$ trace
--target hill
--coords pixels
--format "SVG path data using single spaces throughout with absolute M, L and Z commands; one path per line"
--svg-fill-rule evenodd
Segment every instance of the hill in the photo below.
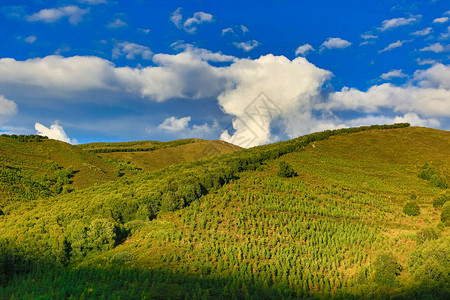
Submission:
M 149 173 L 141 173 L 79 191 L 29 203 L 4 207 L 0 225 L 4 229 L 0 234 L 0 262 L 4 275 L 0 298 L 45 296 L 55 298 L 202 298 L 376 298 L 381 297 L 447 299 L 449 295 L 449 229 L 443 224 L 442 203 L 450 198 L 448 190 L 441 184 L 450 180 L 450 132 L 414 127 L 399 125 L 345 129 L 312 134 L 289 141 L 263 146 L 189 163 L 181 164 Z M 408 202 L 418 205 L 420 212 L 416 217 L 403 209 Z M 279 167 L 286 164 L 297 176 L 286 177 Z M 6 280 L 12 274 L 17 274 L 12 280 Z
M 179 140 L 183 143 L 178 142 L 174 145 L 165 145 L 162 141 L 156 147 L 153 142 L 142 144 L 138 144 L 132 143 L 129 148 L 116 148 L 115 151 L 111 151 L 110 148 L 96 148 L 104 152 L 97 151 L 98 155 L 105 159 L 119 159 L 124 160 L 146 171 L 152 171 L 168 167 L 172 165 L 188 162 L 195 161 L 214 156 L 221 155 L 237 151 L 242 148 L 222 141 L 210 141 L 198 139 L 190 140 Z M 84 148 L 90 150 L 90 148 Z

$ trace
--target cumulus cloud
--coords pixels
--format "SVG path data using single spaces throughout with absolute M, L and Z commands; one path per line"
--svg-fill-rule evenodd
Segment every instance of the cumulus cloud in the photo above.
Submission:
M 425 47 L 419 50 L 423 52 L 425 51 L 429 51 L 437 53 L 441 53 L 445 51 L 446 50 L 440 43 L 436 43 L 429 46 Z
M 218 100 L 224 112 L 235 117 L 232 125 L 234 133 L 229 130 L 222 132 L 221 138 L 226 141 L 246 147 L 249 147 L 276 140 L 271 134 L 270 126 L 273 120 L 280 118 L 286 127 L 286 133 L 290 136 L 295 136 L 309 125 L 304 121 L 313 119 L 309 113 L 314 103 L 318 100 L 322 84 L 331 76 L 330 72 L 318 68 L 301 56 L 291 61 L 283 56 L 275 56 L 270 54 L 255 60 L 247 59 L 240 59 L 230 66 L 226 71 L 235 83 L 219 95 Z
M 108 28 L 112 28 L 112 29 L 124 27 L 128 26 L 128 24 L 126 22 L 119 18 L 117 18 L 115 19 L 107 25 Z
M 71 5 L 73 6 L 68 6 L 56 8 L 48 9 L 43 9 L 36 13 L 32 15 L 26 17 L 27 21 L 32 22 L 41 21 L 47 23 L 53 23 L 58 21 L 63 18 L 68 18 L 69 22 L 74 25 L 78 24 L 82 20 L 83 16 L 89 12 L 89 9 L 80 9 L 79 7 Z
M 6 116 L 15 114 L 17 111 L 17 106 L 15 102 L 11 100 L 8 99 L 2 95 L 0 95 L 0 116 Z
M 211 125 L 205 123 L 201 125 L 196 125 L 190 126 L 191 116 L 181 118 L 177 118 L 173 116 L 167 118 L 159 125 L 157 129 L 164 131 L 168 133 L 175 134 L 178 136 L 189 137 L 203 137 L 208 136 L 215 132 L 217 132 L 219 127 L 216 121 Z M 148 129 L 149 134 L 154 130 Z
M 445 23 L 449 21 L 449 18 L 447 17 L 439 17 L 441 18 L 437 18 L 433 20 L 433 23 Z
M 300 55 L 305 56 L 308 52 L 316 50 L 309 44 L 305 44 L 301 46 L 300 46 L 296 49 L 295 54 L 296 56 Z
M 125 55 L 126 58 L 132 60 L 136 58 L 137 56 L 141 56 L 142 59 L 149 60 L 151 59 L 153 53 L 152 52 L 148 47 L 141 45 L 125 41 L 120 43 L 116 44 L 112 51 L 112 57 L 114 58 L 118 58 L 121 56 Z
M 98 57 L 86 56 L 65 57 L 55 56 L 18 61 L 8 58 L 0 59 L 0 87 L 15 86 L 24 91 L 39 88 L 39 94 L 44 97 L 57 91 L 75 101 L 80 99 L 77 93 L 92 90 L 109 91 L 143 97 L 152 101 L 165 101 L 169 99 L 180 98 L 192 100 L 199 99 L 216 99 L 224 113 L 232 116 L 233 122 L 227 130 L 220 130 L 216 124 L 190 125 L 190 117 L 174 118 L 163 121 L 159 130 L 176 133 L 175 128 L 183 128 L 182 132 L 192 135 L 209 132 L 221 133 L 221 139 L 246 147 L 275 141 L 280 138 L 273 134 L 274 125 L 281 136 L 293 137 L 314 131 L 348 126 L 349 121 L 338 119 L 335 114 L 341 111 L 350 111 L 378 116 L 383 115 L 403 117 L 412 112 L 422 120 L 444 120 L 450 116 L 450 67 L 442 64 L 435 64 L 429 68 L 415 72 L 402 87 L 387 83 L 373 86 L 365 91 L 347 87 L 337 92 L 326 92 L 323 87 L 332 76 L 330 72 L 316 67 L 303 57 L 290 60 L 284 56 L 264 55 L 257 59 L 242 59 L 178 43 L 173 47 L 183 51 L 177 54 L 153 54 L 151 67 L 117 67 L 109 61 Z M 393 70 L 382 77 L 389 78 L 403 74 L 400 70 Z M 219 67 L 211 62 L 221 62 Z
M 386 73 L 383 73 L 380 77 L 385 80 L 389 80 L 393 78 L 400 78 L 407 77 L 407 75 L 403 73 L 401 69 L 395 69 Z
M 395 18 L 383 21 L 381 27 L 378 29 L 381 31 L 385 31 L 390 29 L 395 28 L 402 26 L 409 25 L 414 23 L 419 20 L 421 16 L 420 15 L 418 16 L 412 16 L 409 18 Z
M 182 7 L 178 7 L 171 15 L 170 20 L 174 23 L 177 28 L 182 29 L 189 33 L 195 33 L 197 30 L 197 26 L 204 23 L 211 23 L 213 20 L 213 16 L 210 14 L 203 12 L 195 12 L 192 17 L 188 18 L 183 22 L 183 17 L 181 13 Z
M 420 36 L 424 36 L 428 35 L 432 32 L 432 28 L 430 27 L 426 27 L 428 28 L 425 28 L 421 30 L 416 31 L 411 33 L 411 35 Z
M 340 49 L 349 47 L 352 43 L 340 38 L 329 38 L 324 42 L 323 42 L 320 48 L 322 50 L 326 48 L 327 49 Z
M 406 41 L 402 41 L 398 40 L 397 42 L 394 42 L 390 44 L 385 48 L 379 51 L 379 53 L 383 53 L 384 52 L 389 51 L 396 48 L 402 47 L 405 42 Z
M 238 48 L 246 52 L 248 52 L 259 46 L 261 44 L 256 40 L 249 40 L 251 41 L 243 42 L 234 42 L 233 44 Z
M 375 113 L 379 112 L 383 109 L 390 109 L 396 112 L 401 112 L 405 113 L 412 112 L 430 117 L 450 117 L 450 67 L 441 64 L 437 64 L 429 69 L 415 72 L 414 77 L 411 82 L 404 86 L 397 86 L 387 83 L 370 87 L 365 93 L 357 89 L 344 87 L 341 91 L 331 94 L 326 107 L 331 110 L 350 110 L 368 113 Z
M 72 144 L 76 144 L 78 143 L 76 139 L 70 139 L 65 132 L 62 126 L 60 125 L 59 125 L 58 121 L 55 121 L 50 127 L 50 128 L 36 122 L 35 125 L 36 134 L 43 136 L 45 136 L 51 139 L 57 140 Z
M 177 118 L 173 116 L 164 120 L 164 122 L 159 125 L 158 128 L 166 131 L 173 132 L 177 132 L 181 131 L 186 130 L 191 120 L 190 116 L 182 118 L 177 119 Z

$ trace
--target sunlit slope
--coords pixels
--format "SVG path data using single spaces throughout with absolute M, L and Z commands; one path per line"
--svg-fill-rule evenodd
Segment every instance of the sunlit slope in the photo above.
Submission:
M 5 207 L 0 222 L 3 229 L 0 234 L 32 261 L 52 263 L 69 262 L 69 268 L 48 270 L 43 277 L 39 271 L 15 278 L 0 296 L 11 297 L 50 295 L 59 297 L 154 298 L 182 298 L 186 295 L 213 299 L 238 297 L 269 298 L 372 298 L 383 297 L 447 299 L 450 294 L 449 277 L 449 230 L 441 221 L 441 208 L 432 205 L 434 199 L 446 193 L 446 189 L 436 187 L 417 176 L 425 162 L 433 165 L 440 176 L 449 180 L 449 132 L 423 128 L 398 128 L 386 126 L 391 129 L 363 128 L 319 133 L 284 142 L 240 151 L 195 162 L 176 165 L 155 172 L 139 174 L 28 205 Z M 280 162 L 288 162 L 299 176 L 284 179 L 278 176 Z M 406 216 L 402 207 L 412 199 L 420 206 L 420 215 Z M 98 224 L 103 224 L 104 228 L 125 228 L 128 234 L 125 240 L 118 232 L 98 230 Z M 103 237 L 105 242 L 90 239 L 95 233 Z M 387 255 L 390 266 L 383 266 L 383 255 Z M 380 258 L 382 270 L 395 273 L 380 274 Z
M 114 167 L 104 162 L 94 154 L 83 151 L 77 147 L 63 142 L 47 139 L 29 140 L 29 138 L 24 138 L 24 140 L 6 136 L 0 136 L 0 166 L 2 177 L 0 192 L 4 195 L 7 194 L 12 197 L 19 193 L 19 198 L 23 196 L 32 199 L 52 194 L 54 188 L 57 184 L 58 176 L 65 179 L 67 184 L 59 184 L 62 186 L 70 186 L 70 188 L 84 188 L 91 185 L 108 181 L 118 177 L 113 175 Z M 72 174 L 62 174 L 67 171 Z
M 168 167 L 172 165 L 200 160 L 206 158 L 214 156 L 221 155 L 237 151 L 241 149 L 240 147 L 221 141 L 210 141 L 195 139 L 193 142 L 155 150 L 145 151 L 122 151 L 103 153 L 98 153 L 98 155 L 106 159 L 110 159 L 113 158 L 126 160 L 146 171 L 152 171 Z
M 275 297 L 344 296 L 375 296 L 380 292 L 373 280 L 376 257 L 386 252 L 390 252 L 402 268 L 394 286 L 384 288 L 384 295 L 407 296 L 426 289 L 418 278 L 425 278 L 424 270 L 416 265 L 407 265 L 414 255 L 423 255 L 431 242 L 437 254 L 450 246 L 449 231 L 440 227 L 440 211 L 432 206 L 433 199 L 445 192 L 416 177 L 420 168 L 426 161 L 434 164 L 442 175 L 449 178 L 450 154 L 450 132 L 424 128 L 403 128 L 387 130 L 377 130 L 337 136 L 307 146 L 306 151 L 291 153 L 269 162 L 259 171 L 246 171 L 238 179 L 180 211 L 160 216 L 155 221 L 137 224 L 142 228 L 122 245 L 86 264 L 108 267 L 118 263 L 118 257 L 124 257 L 123 264 L 127 266 L 141 266 L 141 270 L 164 270 L 177 274 L 202 278 L 214 278 L 218 276 L 234 288 L 234 292 L 242 296 L 249 290 L 259 296 L 271 295 Z M 422 213 L 416 217 L 406 216 L 401 209 L 413 194 L 417 194 Z M 298 177 L 283 179 L 277 176 L 279 161 L 287 161 L 297 170 Z M 439 232 L 440 238 L 421 245 L 416 240 L 417 233 L 426 228 L 433 228 Z M 435 297 L 448 294 L 448 284 L 442 283 L 434 287 Z M 177 288 L 186 293 L 192 292 L 180 283 Z M 224 287 L 220 286 L 215 292 L 219 295 Z M 265 287 L 261 292 L 257 287 Z

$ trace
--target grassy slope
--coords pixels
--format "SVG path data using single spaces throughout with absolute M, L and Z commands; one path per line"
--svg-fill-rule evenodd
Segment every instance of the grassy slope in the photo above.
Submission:
M 44 140 L 40 142 L 21 142 L 16 139 L 1 136 L 0 139 L 0 169 L 8 168 L 19 171 L 21 175 L 34 182 L 44 175 L 52 176 L 55 172 L 54 166 L 55 162 L 60 169 L 64 169 L 71 166 L 75 172 L 74 176 L 70 179 L 72 188 L 84 188 L 92 185 L 96 183 L 101 183 L 118 178 L 113 175 L 114 166 L 103 162 L 100 158 L 93 154 L 81 150 L 77 147 L 69 144 L 54 140 Z M 7 192 L 3 186 L 0 193 Z
M 450 133 L 426 128 L 407 128 L 392 130 L 380 130 L 339 136 L 309 145 L 305 152 L 291 153 L 268 164 L 263 171 L 246 172 L 241 178 L 202 200 L 181 211 L 162 216 L 137 233 L 123 245 L 91 261 L 88 265 L 105 265 L 116 253 L 131 253 L 135 258 L 128 266 L 155 269 L 160 268 L 189 276 L 201 276 L 204 266 L 223 277 L 239 278 L 240 271 L 246 274 L 240 282 L 253 281 L 264 285 L 264 279 L 257 274 L 277 263 L 287 264 L 283 253 L 293 253 L 291 263 L 299 269 L 310 268 L 311 272 L 331 278 L 330 273 L 336 272 L 340 281 L 345 282 L 353 293 L 358 294 L 358 274 L 369 268 L 377 253 L 388 250 L 393 251 L 395 256 L 404 269 L 398 280 L 406 287 L 409 281 L 407 263 L 409 255 L 415 247 L 414 234 L 421 228 L 430 226 L 435 227 L 439 222 L 439 212 L 432 207 L 432 199 L 442 192 L 417 177 L 418 169 L 427 161 L 436 165 L 440 171 L 450 180 Z M 417 194 L 422 213 L 417 217 L 407 217 L 401 209 L 412 193 Z M 276 176 L 278 164 L 281 160 L 290 162 L 300 174 L 297 178 L 281 179 Z M 339 262 L 334 268 L 319 270 L 312 266 L 322 254 L 326 260 Z M 332 245 L 314 244 L 316 238 L 334 235 L 338 231 L 344 235 L 332 238 Z M 312 286 L 312 294 L 328 294 L 325 285 Z M 286 282 L 283 274 L 274 277 L 275 281 Z M 250 253 L 270 253 L 265 259 Z M 448 228 L 441 239 L 448 244 Z M 329 254 L 329 247 L 336 249 L 335 253 Z M 307 229 L 305 225 L 317 227 L 312 230 Z M 305 233 L 314 242 L 308 243 Z M 248 268 L 253 269 L 253 275 L 249 275 Z M 231 253 L 219 249 L 232 249 Z M 355 253 L 362 253 L 360 257 L 354 257 Z M 365 278 L 362 282 L 367 283 L 371 279 Z M 351 238 L 358 231 L 360 236 Z M 298 275 L 297 271 L 290 273 Z
M 123 279 L 131 282 L 130 288 L 121 285 L 121 291 L 154 295 L 192 293 L 183 282 L 192 281 L 209 286 L 211 293 L 244 294 L 248 288 L 251 293 L 263 295 L 270 293 L 278 296 L 333 295 L 342 290 L 356 296 L 376 288 L 368 283 L 373 272 L 372 264 L 378 252 L 391 250 L 404 269 L 398 279 L 405 290 L 410 281 L 407 263 L 410 254 L 417 246 L 413 236 L 420 228 L 439 225 L 439 211 L 431 207 L 432 199 L 443 192 L 417 177 L 418 170 L 426 162 L 432 162 L 449 180 L 450 154 L 450 133 L 426 128 L 404 128 L 402 129 L 369 131 L 333 137 L 307 146 L 306 151 L 291 153 L 269 162 L 261 171 L 246 171 L 236 180 L 180 211 L 160 215 L 156 220 L 138 223 L 140 228 L 123 244 L 108 252 L 93 258 L 82 264 L 94 273 L 118 264 L 117 255 L 128 256 L 132 261 L 119 262 L 129 269 L 143 272 L 141 279 L 159 282 L 168 289 L 148 288 L 135 277 Z M 90 210 L 79 199 L 96 197 L 94 193 L 112 193 L 106 186 L 77 194 L 78 199 L 64 196 L 49 203 L 40 203 L 27 213 L 27 220 L 37 215 L 44 224 L 53 218 L 48 214 L 65 213 L 62 209 L 74 204 L 86 212 Z M 407 217 L 402 212 L 402 207 L 412 193 L 417 194 L 422 213 L 417 217 Z M 288 161 L 298 171 L 299 177 L 283 179 L 276 176 L 279 161 Z M 96 281 L 92 274 L 92 286 L 77 285 L 72 290 L 86 294 L 105 283 L 100 279 Z M 146 188 L 143 181 L 129 182 L 127 190 L 132 194 Z M 11 227 L 10 235 L 15 236 L 16 217 L 14 210 L 3 225 Z M 439 242 L 448 245 L 449 230 L 445 229 Z M 28 280 L 29 289 L 37 288 L 43 282 Z M 119 198 L 124 189 L 110 184 Z M 12 286 L 11 291 L 22 284 L 19 278 Z M 388 293 L 401 293 L 400 288 L 393 288 Z M 165 274 L 147 274 L 145 269 Z M 116 274 L 107 280 L 125 278 Z M 290 272 L 280 271 L 287 268 Z
M 152 171 L 168 167 L 172 165 L 188 162 L 195 161 L 209 157 L 226 154 L 237 151 L 242 148 L 222 141 L 197 140 L 193 143 L 168 148 L 151 151 L 137 152 L 123 152 L 99 153 L 100 156 L 106 159 L 116 158 L 128 161 L 146 171 Z

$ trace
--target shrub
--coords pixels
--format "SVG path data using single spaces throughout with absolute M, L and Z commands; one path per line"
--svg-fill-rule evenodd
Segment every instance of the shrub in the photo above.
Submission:
M 394 286 L 397 282 L 396 276 L 400 275 L 401 267 L 397 262 L 395 258 L 391 252 L 387 252 L 378 254 L 374 263 L 374 267 L 375 271 L 374 276 L 374 281 L 378 284 L 384 286 Z
M 297 176 L 297 174 L 293 167 L 287 163 L 283 161 L 281 161 L 279 165 L 278 177 L 282 177 L 286 178 L 290 177 Z
M 436 170 L 435 167 L 427 163 L 425 163 L 422 167 L 418 175 L 419 178 L 429 181 L 432 186 L 444 189 L 448 188 L 448 184 L 445 179 L 444 177 L 440 176 L 439 175 Z
M 407 215 L 412 216 L 416 216 L 420 214 L 420 208 L 418 204 L 416 202 L 412 201 L 408 201 L 403 208 L 403 212 Z
M 440 236 L 439 232 L 435 229 L 431 227 L 427 227 L 419 230 L 416 234 L 416 241 L 421 244 L 422 244 L 430 240 L 434 240 L 439 238 Z
M 446 202 L 450 200 L 450 194 L 449 192 L 445 192 L 447 193 L 442 194 L 434 199 L 433 203 L 433 207 L 438 208 L 438 207 L 442 207 Z
M 450 226 L 450 201 L 448 201 L 443 205 L 441 215 L 441 220 L 446 226 Z

